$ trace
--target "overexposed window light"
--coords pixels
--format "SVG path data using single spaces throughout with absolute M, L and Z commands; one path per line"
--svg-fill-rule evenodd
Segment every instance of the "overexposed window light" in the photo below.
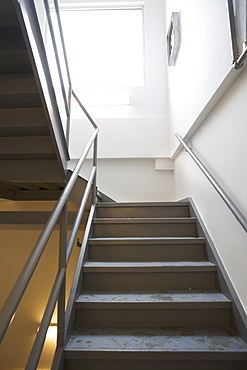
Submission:
M 114 90 L 116 89 L 110 90 L 100 89 L 99 91 L 98 89 L 88 90 L 87 89 L 80 92 L 79 93 L 79 97 L 85 107 L 91 107 L 110 106 L 114 106 L 129 105 L 130 103 L 130 97 L 128 93 L 124 91 L 120 90 Z M 75 102 L 71 105 L 77 107 L 77 103 Z
M 78 90 L 81 88 L 92 88 L 134 86 L 144 86 L 144 43 L 143 20 L 143 7 L 125 8 L 92 8 L 88 9 L 84 7 L 75 8 L 67 6 L 66 8 L 61 8 L 61 17 L 64 33 L 65 41 L 73 87 Z

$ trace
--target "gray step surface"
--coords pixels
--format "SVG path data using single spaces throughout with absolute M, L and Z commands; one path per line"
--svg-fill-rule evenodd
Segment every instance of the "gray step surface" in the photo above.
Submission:
M 112 203 L 114 202 L 107 203 L 106 202 L 97 205 L 96 217 L 101 218 L 101 217 L 106 218 L 129 217 L 133 218 L 134 217 L 189 217 L 189 207 L 188 202 L 180 202 L 152 203 Z
M 58 167 L 57 160 L 49 159 L 41 159 L 37 161 L 36 159 L 32 159 L 28 160 L 24 159 L 17 160 L 0 160 L 0 180 L 18 182 L 58 182 L 63 182 L 65 178 L 65 175 L 62 169 Z
M 118 328 L 106 327 L 90 327 L 86 328 L 79 328 L 73 332 L 72 336 L 65 349 L 65 359 L 110 359 L 130 359 L 142 360 L 145 358 L 151 360 L 175 360 L 184 359 L 191 360 L 202 359 L 209 360 L 220 359 L 229 360 L 238 359 L 243 361 L 247 361 L 247 345 L 229 328 L 204 328 L 182 327 L 167 328 L 167 327 Z
M 0 94 L 7 95 L 5 94 L 10 94 L 37 93 L 37 87 L 36 82 L 32 73 L 15 73 L 13 74 L 6 74 L 0 75 Z
M 199 354 L 196 359 L 191 359 L 187 360 L 185 359 L 173 360 L 175 359 L 167 360 L 158 360 L 150 359 L 146 354 L 142 353 L 142 359 L 138 360 L 118 360 L 100 359 L 96 360 L 92 359 L 75 360 L 71 359 L 66 359 L 66 370 L 79 370 L 83 369 L 92 370 L 127 370 L 162 370 L 166 369 L 179 370 L 218 370 L 224 369 L 225 370 L 246 370 L 247 365 L 246 361 L 241 361 L 241 356 L 239 355 L 233 359 L 225 360 L 216 358 L 215 360 L 211 360 L 212 356 L 208 355 L 206 359 L 204 354 Z M 221 358 L 218 352 L 216 356 Z
M 54 146 L 52 140 L 50 136 L 29 136 L 25 137 L 21 136 L 22 137 L 14 136 L 16 137 L 10 136 L 12 137 L 0 137 L 0 155 L 15 155 L 19 153 L 22 154 L 42 154 L 44 153 L 49 154 L 54 153 Z
M 1 0 L 0 3 L 0 22 L 1 28 L 14 28 L 19 27 L 19 24 L 17 16 L 15 10 L 13 1 L 7 0 Z
M 21 51 L 26 50 L 24 39 L 22 35 L 21 30 L 17 28 L 1 29 L 0 27 L 0 52 L 15 51 Z
M 119 262 L 86 262 L 83 268 L 84 275 L 83 279 L 83 290 L 110 290 L 121 291 L 150 289 L 148 290 L 187 289 L 215 289 L 215 282 L 216 266 L 206 261 L 198 262 L 193 262 L 154 262 L 150 263 L 126 262 L 121 263 Z
M 149 237 L 129 238 L 91 238 L 89 241 L 89 255 L 88 259 L 91 261 L 141 261 L 178 261 L 189 260 L 194 261 L 205 260 L 205 253 L 204 249 L 205 243 L 205 238 L 179 237 L 174 238 L 164 237 Z
M 224 327 L 230 325 L 230 313 L 231 303 L 224 295 L 214 292 L 207 293 L 203 292 L 174 292 L 154 291 L 152 292 L 114 292 L 110 293 L 90 292 L 86 292 L 78 297 L 76 304 L 76 320 L 77 326 L 88 326 L 92 325 L 103 326 L 159 326 L 175 326 L 184 325 L 199 327 Z
M 193 217 L 189 218 L 95 218 L 93 224 L 93 237 L 121 237 L 128 236 L 139 237 L 143 236 L 145 237 L 156 236 L 195 237 L 197 233 L 196 228 L 196 219 Z
M 210 271 L 208 272 L 216 271 L 216 266 L 212 263 L 208 261 L 194 261 L 172 262 L 97 262 L 93 262 L 89 261 L 84 264 L 83 268 L 85 273 L 92 272 L 96 273 L 104 271 L 107 272 L 120 272 L 124 271 L 129 272 L 189 272 L 201 272 Z
M 47 126 L 47 123 L 45 114 L 43 108 L 39 107 L 35 107 L 33 108 L 27 108 L 5 109 L 1 109 L 0 112 L 0 126 L 1 128 L 5 127 L 7 128 L 11 126 L 12 127 L 34 127 Z
M 221 293 L 217 291 L 175 291 L 148 291 L 135 292 L 94 292 L 84 292 L 76 299 L 76 308 L 92 308 L 98 305 L 100 307 L 103 305 L 110 308 L 116 305 L 121 308 L 126 306 L 126 304 L 130 307 L 136 307 L 140 304 L 144 305 L 146 308 L 159 307 L 161 304 L 164 309 L 171 306 L 180 308 L 193 307 L 224 307 L 231 308 L 231 301 Z

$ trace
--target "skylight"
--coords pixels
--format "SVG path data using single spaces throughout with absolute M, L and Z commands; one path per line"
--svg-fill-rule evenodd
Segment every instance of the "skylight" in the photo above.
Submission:
M 144 45 L 143 22 L 143 10 L 141 6 L 136 8 L 93 8 L 61 9 L 61 16 L 72 82 L 75 88 L 94 88 L 111 87 L 140 86 L 144 85 Z

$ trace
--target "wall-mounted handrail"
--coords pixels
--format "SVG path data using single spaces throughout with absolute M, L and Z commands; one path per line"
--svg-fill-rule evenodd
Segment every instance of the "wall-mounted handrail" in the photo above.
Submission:
M 216 190 L 219 194 L 228 207 L 232 212 L 235 217 L 241 225 L 246 232 L 247 232 L 247 219 L 232 200 L 222 187 L 217 181 L 210 173 L 204 165 L 199 159 L 185 142 L 179 134 L 175 134 L 176 137 L 180 142 L 188 153 L 199 167 L 206 176 Z
M 245 49 L 240 55 L 239 50 L 237 39 L 236 20 L 236 18 L 234 12 L 234 7 L 233 0 L 227 0 L 228 10 L 229 21 L 230 33 L 232 48 L 233 65 L 235 69 L 239 69 L 243 67 L 245 62 L 247 59 L 247 46 Z M 246 21 L 246 28 L 247 26 L 247 19 Z

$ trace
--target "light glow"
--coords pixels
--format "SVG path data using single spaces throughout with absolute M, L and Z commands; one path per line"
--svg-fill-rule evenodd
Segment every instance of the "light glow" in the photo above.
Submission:
M 92 89 L 90 90 L 86 89 L 81 90 L 78 95 L 80 99 L 85 107 L 93 107 L 108 106 L 112 106 L 129 105 L 130 103 L 130 97 L 128 93 L 124 91 L 113 89 L 114 90 L 100 89 Z M 77 107 L 77 103 L 75 101 L 72 105 Z
M 144 85 L 144 48 L 143 25 L 143 13 L 142 8 L 126 9 L 109 9 L 91 9 L 61 10 L 61 16 L 72 81 L 73 85 L 77 90 L 82 87 L 103 87 L 140 86 Z

